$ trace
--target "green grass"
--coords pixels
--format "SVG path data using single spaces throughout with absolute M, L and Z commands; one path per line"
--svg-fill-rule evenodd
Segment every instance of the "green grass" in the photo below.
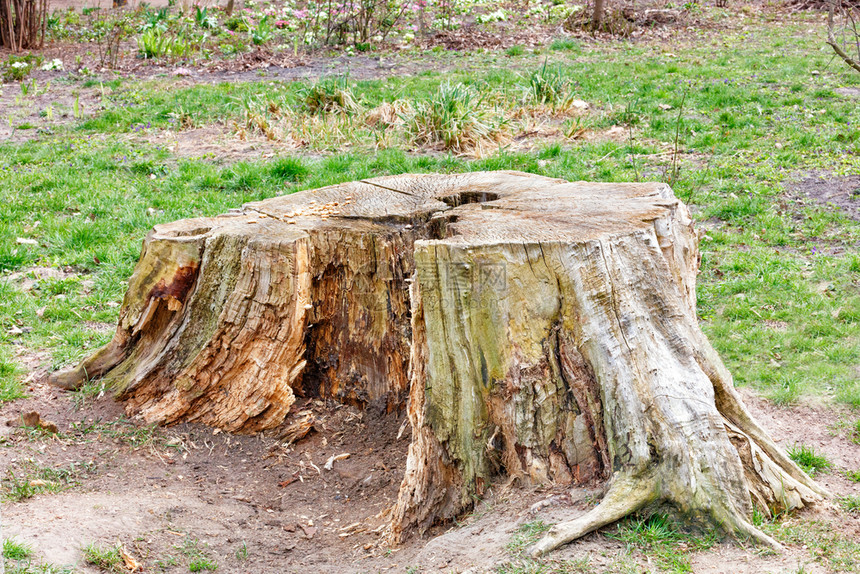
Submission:
M 116 439 L 133 448 L 138 449 L 152 444 L 158 441 L 161 437 L 158 432 L 158 428 L 156 424 L 144 425 L 138 425 L 122 416 L 112 421 L 80 421 L 72 424 L 68 433 L 64 436 L 81 441 L 97 441 L 105 437 Z
M 570 574 L 590 572 L 589 557 L 572 560 L 534 559 L 526 555 L 527 549 L 541 538 L 552 526 L 541 521 L 533 521 L 520 525 L 506 546 L 510 559 L 500 564 L 492 571 L 496 574 L 548 574 L 552 573 L 565 574 Z
M 188 567 L 190 572 L 216 571 L 218 568 L 217 562 L 209 555 L 205 542 L 201 544 L 199 540 L 190 536 L 186 536 L 182 543 L 173 547 L 188 560 Z M 237 560 L 242 560 L 239 550 L 236 554 Z M 247 559 L 247 550 L 245 547 L 245 556 Z
M 693 573 L 690 557 L 691 552 L 705 550 L 717 543 L 716 536 L 697 536 L 680 531 L 675 524 L 666 515 L 654 514 L 646 517 L 634 517 L 624 520 L 616 526 L 615 530 L 604 534 L 609 537 L 621 541 L 629 551 L 634 549 L 651 558 L 660 570 L 675 573 Z
M 198 558 L 189 563 L 189 570 L 192 572 L 213 571 L 217 570 L 218 567 L 216 562 L 208 558 Z
M 121 555 L 119 546 L 106 546 L 95 543 L 91 543 L 82 549 L 83 555 L 86 562 L 95 566 L 103 571 L 120 574 L 126 571 L 124 567 L 124 562 Z
M 5 572 L 7 574 L 78 574 L 78 570 L 72 566 L 58 566 L 51 563 L 24 561 L 7 564 Z
M 17 399 L 25 397 L 24 387 L 20 379 L 21 371 L 21 367 L 11 358 L 10 354 L 6 348 L 0 346 L 0 404 L 13 401 Z M 3 283 L 0 283 L 0 294 L 3 290 Z
M 832 464 L 825 456 L 817 454 L 812 447 L 808 447 L 804 445 L 800 445 L 788 448 L 787 453 L 792 460 L 800 466 L 802 470 L 811 476 L 823 472 L 832 467 Z
M 520 525 L 512 539 L 506 547 L 510 553 L 517 554 L 524 552 L 527 548 L 535 543 L 540 539 L 542 535 L 548 531 L 552 525 L 544 523 L 543 521 L 534 521 Z
M 841 497 L 839 501 L 842 508 L 848 513 L 856 515 L 860 515 L 860 495 L 848 495 L 850 496 Z
M 763 524 L 762 529 L 783 544 L 800 546 L 809 551 L 811 557 L 826 567 L 828 571 L 837 572 L 857 572 L 860 567 L 860 542 L 844 534 L 839 530 L 826 523 L 817 521 L 786 519 L 781 519 Z
M 80 479 L 93 472 L 95 468 L 94 463 L 73 463 L 66 467 L 45 467 L 28 460 L 7 467 L 5 475 L 0 480 L 0 492 L 4 501 L 19 502 L 44 493 L 58 493 L 74 487 L 80 483 Z
M 2 552 L 2 558 L 9 560 L 14 560 L 18 561 L 28 559 L 33 553 L 32 547 L 25 543 L 19 542 L 11 538 L 3 539 Z

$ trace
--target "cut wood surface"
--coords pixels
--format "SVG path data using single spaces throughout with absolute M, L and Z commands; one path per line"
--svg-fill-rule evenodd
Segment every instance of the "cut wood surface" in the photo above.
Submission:
M 76 368 L 53 375 L 56 384 L 72 389 L 89 378 L 104 377 L 126 402 L 128 411 L 152 422 L 198 421 L 230 431 L 252 432 L 282 424 L 297 396 L 317 397 L 391 411 L 406 408 L 413 430 L 406 471 L 389 532 L 391 542 L 457 515 L 492 488 L 515 481 L 549 484 L 607 483 L 604 501 L 582 517 L 555 526 L 532 550 L 537 555 L 640 509 L 667 509 L 685 521 L 777 545 L 750 523 L 753 504 L 766 514 L 819 501 L 827 495 L 774 444 L 741 404 L 729 374 L 699 328 L 696 317 L 697 238 L 687 211 L 666 185 L 573 183 L 516 172 L 488 172 L 457 175 L 400 175 L 338 185 L 249 204 L 229 214 L 156 226 L 147 238 L 123 304 L 119 326 L 111 343 Z

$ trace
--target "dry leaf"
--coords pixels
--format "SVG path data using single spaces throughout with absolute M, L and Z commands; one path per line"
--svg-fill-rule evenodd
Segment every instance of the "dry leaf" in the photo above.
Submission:
M 135 572 L 141 568 L 140 564 L 123 546 L 119 546 L 118 550 L 125 564 L 126 568 L 128 568 L 130 572 Z

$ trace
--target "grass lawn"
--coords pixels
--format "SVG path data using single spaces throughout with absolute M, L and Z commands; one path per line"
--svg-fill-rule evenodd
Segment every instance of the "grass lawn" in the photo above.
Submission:
M 834 62 L 810 30 L 821 22 L 811 19 L 689 40 L 671 52 L 655 45 L 614 44 L 599 50 L 565 42 L 543 53 L 446 55 L 465 71 L 349 82 L 347 88 L 363 110 L 401 99 L 417 106 L 433 97 L 442 84 L 463 83 L 481 96 L 488 117 L 499 117 L 521 106 L 531 74 L 545 64 L 560 73 L 571 95 L 590 104 L 588 113 L 562 121 L 597 136 L 617 125 L 624 130 L 623 138 L 567 138 L 563 132 L 523 152 L 503 146 L 479 160 L 419 147 L 401 134 L 384 150 L 368 142 L 372 136 L 355 114 L 328 114 L 317 127 L 340 122 L 355 126 L 272 160 L 223 164 L 208 158 L 179 158 L 151 138 L 175 125 L 202 126 L 218 120 L 238 134 L 247 129 L 250 110 L 269 110 L 273 104 L 301 110 L 314 86 L 301 83 L 256 82 L 175 88 L 173 79 L 115 82 L 116 90 L 104 95 L 103 112 L 23 143 L 0 145 L 0 273 L 0 399 L 9 400 L 20 395 L 22 370 L 16 355 L 47 350 L 52 368 L 77 360 L 108 340 L 125 285 L 139 253 L 141 239 L 153 224 L 185 217 L 216 214 L 246 202 L 303 189 L 391 173 L 515 169 L 573 180 L 614 181 L 669 180 L 678 196 L 691 205 L 704 230 L 698 311 L 704 328 L 741 385 L 751 385 L 783 404 L 809 394 L 860 406 L 860 256 L 857 248 L 860 224 L 833 208 L 812 202 L 791 190 L 794 181 L 819 174 L 834 178 L 860 170 L 860 112 L 856 99 L 836 93 L 839 87 L 860 86 L 860 76 Z M 62 277 L 42 277 L 37 267 L 66 269 Z M 24 292 L 17 272 L 36 282 Z M 509 120 L 508 131 L 524 128 Z M 318 117 L 306 110 L 305 122 Z

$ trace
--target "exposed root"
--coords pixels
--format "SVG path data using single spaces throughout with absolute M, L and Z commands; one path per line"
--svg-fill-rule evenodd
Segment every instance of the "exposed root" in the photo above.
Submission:
M 656 482 L 651 474 L 634 476 L 623 475 L 615 479 L 609 490 L 599 505 L 581 517 L 554 525 L 528 552 L 534 557 L 538 557 L 604 526 L 615 522 L 653 502 L 657 496 Z
M 762 545 L 767 546 L 778 552 L 784 550 L 784 547 L 778 542 L 745 520 L 740 520 L 735 526 L 735 537 L 741 537 L 745 536 Z
M 631 476 L 627 475 L 616 479 L 599 505 L 581 517 L 554 525 L 545 536 L 529 549 L 529 554 L 534 557 L 539 557 L 548 553 L 563 545 L 605 526 L 609 525 L 628 516 L 657 501 L 659 493 L 655 485 L 658 483 L 653 472 L 645 475 Z M 784 550 L 782 545 L 738 515 L 727 528 L 737 537 L 749 539 L 778 551 Z

